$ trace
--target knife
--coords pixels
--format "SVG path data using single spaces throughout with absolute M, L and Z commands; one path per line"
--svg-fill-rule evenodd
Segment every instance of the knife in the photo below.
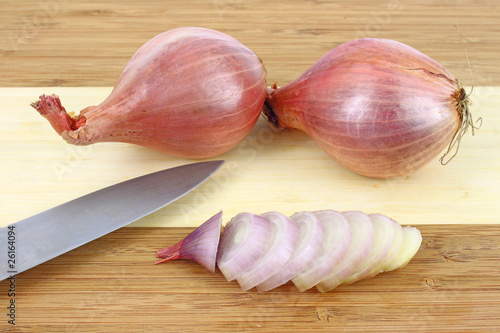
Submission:
M 147 215 L 163 207 L 185 195 L 209 178 L 225 161 L 220 160 L 189 164 L 160 171 L 125 181 L 96 191 L 17 222 L 0 229 L 0 281 L 40 264 L 122 227 Z

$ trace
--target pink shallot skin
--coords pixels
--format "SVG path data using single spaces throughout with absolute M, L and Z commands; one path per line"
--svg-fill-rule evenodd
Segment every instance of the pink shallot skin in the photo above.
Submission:
M 431 161 L 450 144 L 461 125 L 464 101 L 467 97 L 462 87 L 446 69 L 434 60 L 409 46 L 392 40 L 366 38 L 345 43 L 333 49 L 294 81 L 280 88 L 269 88 L 264 112 L 270 122 L 279 128 L 296 128 L 309 134 L 317 144 L 343 166 L 361 175 L 377 178 L 387 178 L 407 175 L 416 171 Z
M 222 211 L 220 211 L 205 222 L 177 243 L 173 245 L 157 250 L 157 257 L 162 259 L 156 261 L 155 264 L 162 263 L 168 261 L 180 259 L 190 260 L 196 262 L 206 268 L 211 272 L 215 272 L 217 251 L 222 225 Z
M 214 30 L 192 27 L 186 27 L 167 31 L 155 37 L 142 46 L 130 59 L 109 97 L 99 105 L 86 108 L 76 117 L 68 117 L 57 96 L 42 96 L 33 106 L 51 123 L 54 128 L 67 142 L 77 145 L 86 145 L 98 142 L 123 142 L 145 146 L 175 156 L 191 158 L 204 158 L 219 155 L 232 149 L 245 138 L 257 121 L 265 99 L 266 91 L 265 69 L 258 56 L 234 38 Z

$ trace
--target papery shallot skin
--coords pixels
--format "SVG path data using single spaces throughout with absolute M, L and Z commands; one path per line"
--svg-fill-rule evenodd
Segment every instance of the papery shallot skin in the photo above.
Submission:
M 270 88 L 263 113 L 274 126 L 281 128 L 295 128 L 307 132 L 316 143 L 339 163 L 352 171 L 365 176 L 377 178 L 387 178 L 407 175 L 421 168 L 435 158 L 450 143 L 461 126 L 463 109 L 467 104 L 467 96 L 458 81 L 442 66 L 434 60 L 411 47 L 396 41 L 382 39 L 364 38 L 345 43 L 333 49 L 294 81 L 280 88 Z
M 124 142 L 144 146 L 175 156 L 191 158 L 204 158 L 219 155 L 232 149 L 245 138 L 257 121 L 265 99 L 266 91 L 265 69 L 259 57 L 236 39 L 218 31 L 195 27 L 185 27 L 171 30 L 158 35 L 142 46 L 130 59 L 109 97 L 99 105 L 82 110 L 78 116 L 72 117 L 67 115 L 57 96 L 43 96 L 33 105 L 43 116 L 49 120 L 54 128 L 67 142 L 78 145 L 86 145 L 98 142 Z

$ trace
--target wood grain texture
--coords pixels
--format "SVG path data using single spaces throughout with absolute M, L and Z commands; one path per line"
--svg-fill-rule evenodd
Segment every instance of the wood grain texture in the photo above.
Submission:
M 236 282 L 228 283 L 218 270 L 213 274 L 193 262 L 181 261 L 153 265 L 156 249 L 173 244 L 189 233 L 193 228 L 124 228 L 16 276 L 17 325 L 13 328 L 2 321 L 0 327 L 2 332 L 126 332 L 288 332 L 495 332 L 500 330 L 500 286 L 498 282 L 500 275 L 500 226 L 456 225 L 426 225 L 419 227 L 423 236 L 422 248 L 404 269 L 382 274 L 370 280 L 339 287 L 331 292 L 323 294 L 314 289 L 300 293 L 289 283 L 270 292 L 242 292 Z M 8 300 L 4 292 L 0 292 L 0 305 L 4 310 Z M 2 291 L 8 287 L 4 280 L 0 285 Z
M 203 26 L 230 34 L 258 53 L 266 66 L 269 83 L 287 84 L 298 76 L 329 50 L 342 43 L 360 37 L 393 38 L 417 48 L 443 64 L 467 87 L 476 86 L 472 95 L 474 116 L 483 118 L 482 130 L 463 139 L 459 155 L 444 168 L 437 160 L 410 177 L 381 181 L 358 176 L 337 165 L 304 134 L 297 131 L 273 133 L 261 118 L 248 138 L 236 149 L 222 156 L 227 164 L 203 186 L 177 202 L 131 225 L 138 228 L 124 228 L 17 276 L 16 285 L 16 326 L 7 325 L 8 281 L 0 282 L 0 332 L 297 332 L 500 332 L 500 291 L 500 234 L 497 204 L 500 196 L 500 89 L 500 3 L 496 0 L 372 0 L 311 0 L 301 1 L 185 0 L 149 1 L 127 0 L 1 0 L 0 5 L 0 179 L 0 227 L 99 188 L 150 172 L 191 162 L 126 144 L 102 144 L 86 147 L 68 146 L 29 105 L 42 93 L 58 93 L 69 111 L 100 103 L 107 96 L 133 53 L 150 38 L 164 31 L 181 26 Z M 212 274 L 197 265 L 185 261 L 153 266 L 155 250 L 177 241 L 193 229 L 157 227 L 195 227 L 222 208 L 226 219 L 242 211 L 263 212 L 274 209 L 286 213 L 324 208 L 384 213 L 404 224 L 418 225 L 424 236 L 423 246 L 415 258 L 406 268 L 324 294 L 312 290 L 299 294 L 290 283 L 270 293 L 242 292 L 236 283 L 228 283 L 219 272 Z
M 391 0 L 292 1 L 194 0 L 144 1 L 132 0 L 114 1 L 92 0 L 3 0 L 0 5 L 0 86 L 113 86 L 129 58 L 145 42 L 159 33 L 179 26 L 201 26 L 222 31 L 237 38 L 257 53 L 266 65 L 269 82 L 277 82 L 282 85 L 294 79 L 334 46 L 359 37 L 377 37 L 395 39 L 415 47 L 440 62 L 466 85 L 487 86 L 500 85 L 500 23 L 500 3 L 496 0 L 427 1 Z M 470 75 L 464 48 L 465 41 L 474 77 Z

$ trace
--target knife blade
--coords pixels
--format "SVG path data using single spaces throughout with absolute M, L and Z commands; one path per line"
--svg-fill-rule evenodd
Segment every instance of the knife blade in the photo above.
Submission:
M 133 222 L 173 202 L 188 193 L 206 180 L 225 162 L 220 160 L 188 164 L 156 172 L 125 181 L 93 192 L 7 226 L 0 229 L 0 281 L 38 265 Z

